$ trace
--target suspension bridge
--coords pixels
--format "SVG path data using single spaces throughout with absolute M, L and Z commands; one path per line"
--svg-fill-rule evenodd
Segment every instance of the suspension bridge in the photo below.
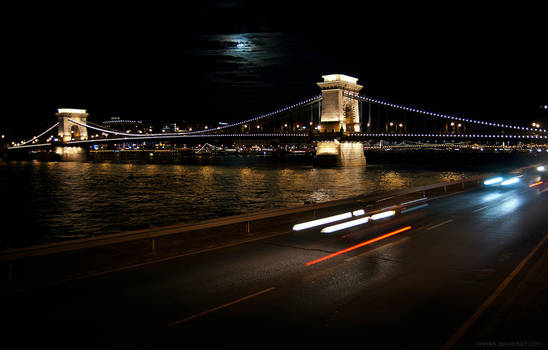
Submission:
M 117 130 L 89 121 L 86 110 L 62 108 L 56 114 L 58 121 L 44 131 L 24 141 L 14 142 L 8 146 L 8 151 L 22 150 L 60 150 L 67 148 L 96 149 L 105 145 L 144 148 L 158 143 L 223 144 L 232 144 L 240 142 L 256 142 L 264 144 L 284 144 L 294 143 L 316 145 L 322 142 L 360 142 L 366 147 L 388 148 L 426 148 L 433 144 L 438 148 L 473 145 L 481 149 L 500 146 L 518 148 L 528 147 L 545 151 L 548 140 L 548 131 L 537 124 L 530 126 L 492 120 L 482 120 L 430 111 L 416 107 L 403 105 L 359 94 L 363 86 L 357 84 L 358 79 L 340 74 L 323 75 L 323 81 L 317 83 L 321 90 L 321 94 L 258 116 L 216 127 L 190 131 L 157 133 L 153 132 L 135 133 Z

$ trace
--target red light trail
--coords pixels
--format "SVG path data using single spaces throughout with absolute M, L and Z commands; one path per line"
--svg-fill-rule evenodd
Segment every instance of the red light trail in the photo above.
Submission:
M 306 267 L 331 258 L 345 253 L 356 249 L 373 243 L 395 235 L 402 232 L 409 230 L 413 227 L 407 226 L 402 228 L 380 236 L 370 240 L 361 243 L 339 251 L 323 257 L 306 263 Z

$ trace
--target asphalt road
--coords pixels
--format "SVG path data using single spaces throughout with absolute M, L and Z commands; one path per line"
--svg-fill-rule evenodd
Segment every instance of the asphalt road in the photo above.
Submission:
M 524 176 L 521 182 L 512 186 L 487 188 L 415 204 L 416 210 L 329 234 L 321 233 L 319 228 L 291 232 L 276 237 L 205 252 L 24 292 L 4 299 L 2 335 L 4 341 L 21 347 L 30 344 L 67 346 L 116 345 L 162 346 L 168 344 L 203 346 L 210 344 L 230 345 L 235 344 L 257 347 L 304 345 L 310 347 L 347 344 L 367 348 L 486 348 L 524 340 L 529 347 L 539 348 L 546 347 L 546 250 L 548 243 L 540 243 L 547 236 L 548 194 L 544 184 L 529 188 L 536 178 Z M 395 235 L 309 265 L 307 263 L 407 226 L 412 228 Z

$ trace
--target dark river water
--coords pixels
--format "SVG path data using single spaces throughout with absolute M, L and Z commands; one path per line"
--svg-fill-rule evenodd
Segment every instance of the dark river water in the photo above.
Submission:
M 175 165 L 54 162 L 0 162 L 0 187 L 3 201 L 0 249 L 43 243 L 79 237 L 85 237 L 147 227 L 151 225 L 159 226 L 239 214 L 264 209 L 298 206 L 308 202 L 323 202 L 381 190 L 390 190 L 460 179 L 480 175 L 487 171 L 442 171 L 381 166 L 368 166 L 364 168 L 313 168 L 308 161 L 276 162 L 270 158 L 252 157 L 221 158 L 209 165 Z

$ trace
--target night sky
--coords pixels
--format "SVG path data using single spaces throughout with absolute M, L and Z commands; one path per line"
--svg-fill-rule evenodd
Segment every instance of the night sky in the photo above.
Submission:
M 54 114 L 59 107 L 88 109 L 89 120 L 97 122 L 116 116 L 125 119 L 180 122 L 184 120 L 239 121 L 316 95 L 320 92 L 316 84 L 324 74 L 341 73 L 357 77 L 364 87 L 362 94 L 396 103 L 444 113 L 486 120 L 504 120 L 524 125 L 536 120 L 546 126 L 548 119 L 538 106 L 548 104 L 546 34 L 545 12 L 539 8 L 523 8 L 504 5 L 482 8 L 461 2 L 446 2 L 436 7 L 402 7 L 397 3 L 383 7 L 363 2 L 333 2 L 330 6 L 324 3 L 240 1 L 200 1 L 172 8 L 156 6 L 63 7 L 50 4 L 40 8 L 29 5 L 6 9 L 2 23 L 4 68 L 4 102 L 0 129 L 11 134 L 30 136 L 55 122 Z

